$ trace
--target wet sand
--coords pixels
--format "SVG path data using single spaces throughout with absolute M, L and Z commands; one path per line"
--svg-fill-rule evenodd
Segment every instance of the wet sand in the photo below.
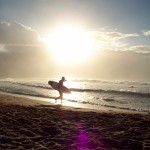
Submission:
M 63 107 L 60 105 L 50 105 L 47 103 L 42 102 L 19 97 L 17 97 L 5 94 L 0 94 L 0 149 L 19 149 L 52 150 L 118 150 L 150 150 L 150 114 L 124 113 L 120 112 L 106 111 L 99 111 L 79 109 L 68 107 Z

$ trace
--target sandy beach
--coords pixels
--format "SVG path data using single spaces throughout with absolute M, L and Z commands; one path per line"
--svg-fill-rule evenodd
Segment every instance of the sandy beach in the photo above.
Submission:
M 104 112 L 106 111 L 97 112 L 93 110 L 87 110 L 61 106 L 62 105 L 48 105 L 48 103 L 39 101 L 31 100 L 25 98 L 17 97 L 5 94 L 0 94 L 0 149 L 25 149 L 48 150 L 118 150 L 116 149 L 125 150 L 150 150 L 150 114 L 121 113 L 117 112 L 110 111 Z

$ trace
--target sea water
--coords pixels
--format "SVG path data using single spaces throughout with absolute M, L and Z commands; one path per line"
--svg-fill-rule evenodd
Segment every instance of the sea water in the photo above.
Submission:
M 150 112 L 150 82 L 127 81 L 111 81 L 93 80 L 89 80 L 78 79 L 74 80 L 70 80 L 64 83 L 64 85 L 65 85 L 71 89 L 72 93 L 70 94 L 64 94 L 64 100 L 62 105 L 71 105 L 75 107 L 90 108 L 97 109 L 102 110 L 100 109 L 113 110 L 127 111 L 146 112 Z M 42 99 L 47 101 L 51 103 L 55 103 L 55 102 L 54 98 L 59 96 L 59 92 L 53 89 L 48 85 L 48 79 L 34 80 L 27 80 L 5 79 L 1 79 L 0 82 L 0 91 L 24 96 L 36 99 Z M 49 79 L 49 80 L 53 80 L 58 81 L 57 79 Z M 58 101 L 58 105 L 60 103 L 59 99 Z

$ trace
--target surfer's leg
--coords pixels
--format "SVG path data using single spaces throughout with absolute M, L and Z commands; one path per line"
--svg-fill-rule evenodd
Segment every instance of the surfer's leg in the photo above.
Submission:
M 55 104 L 57 102 L 57 98 L 55 98 Z
M 61 99 L 61 91 L 59 91 L 59 97 L 55 98 L 55 104 L 57 101 L 57 99 Z
M 60 96 L 56 98 L 55 99 L 55 103 L 58 101 L 56 100 L 62 98 Z
M 60 95 L 61 100 L 61 104 L 63 99 L 63 94 L 62 91 Z
M 59 93 L 59 97 L 55 98 L 55 103 L 58 101 L 56 100 L 60 98 L 60 90 Z
M 57 98 L 55 98 L 55 104 L 57 102 Z

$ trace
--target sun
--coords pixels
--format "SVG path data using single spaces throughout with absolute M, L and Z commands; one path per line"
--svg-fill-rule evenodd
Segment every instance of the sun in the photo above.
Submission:
M 89 34 L 84 30 L 78 27 L 73 26 L 69 25 L 65 25 L 58 27 L 50 33 L 49 34 L 46 38 L 46 42 L 47 44 L 54 53 L 55 57 L 59 62 L 64 63 L 79 62 L 84 60 L 89 56 L 91 51 L 92 51 L 92 40 Z

